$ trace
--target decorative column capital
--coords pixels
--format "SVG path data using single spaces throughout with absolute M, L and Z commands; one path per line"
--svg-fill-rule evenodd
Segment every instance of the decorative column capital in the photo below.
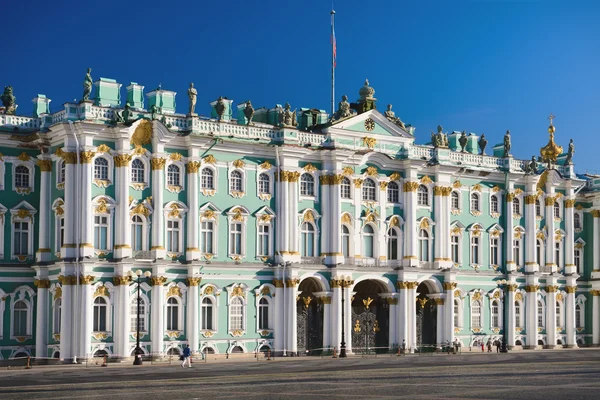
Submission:
M 284 286 L 283 280 L 281 279 L 273 279 L 273 285 L 277 288 L 283 288 Z
M 151 160 L 151 164 L 152 170 L 160 170 L 164 169 L 165 163 L 166 163 L 166 159 L 164 158 L 152 158 Z
M 200 277 L 189 277 L 186 279 L 188 286 L 199 286 L 200 282 L 201 284 L 202 278 Z
M 600 218 L 600 210 L 593 210 L 592 209 L 591 214 L 593 217 L 594 218 Z
M 539 290 L 540 286 L 538 285 L 526 285 L 525 288 L 526 292 L 531 293 L 537 292 Z
M 36 279 L 34 282 L 34 285 L 39 289 L 48 289 L 50 286 L 50 281 L 47 279 L 39 279 L 41 280 Z
M 93 151 L 84 151 L 80 153 L 80 161 L 82 164 L 86 164 L 91 163 L 91 162 L 95 155 L 95 152 Z
M 158 277 L 151 277 L 150 280 L 152 286 L 162 286 L 166 283 L 167 279 L 166 277 L 162 276 Z
M 289 287 L 295 287 L 299 284 L 300 280 L 298 278 L 294 278 L 292 279 L 287 279 L 286 282 L 286 286 Z
M 323 296 L 319 298 L 322 304 L 331 304 L 332 302 L 332 298 L 329 296 Z
M 446 290 L 452 290 L 456 289 L 457 285 L 457 283 L 455 282 L 444 282 L 443 285 L 443 289 Z
M 74 276 L 67 276 L 59 275 L 57 279 L 60 284 L 63 285 L 75 285 L 77 282 L 77 278 Z
M 189 174 L 198 173 L 201 164 L 197 161 L 191 161 L 187 163 L 187 173 Z
M 124 285 L 124 286 L 129 284 L 132 280 L 132 278 L 128 276 L 114 276 L 113 279 L 113 284 L 116 286 Z
M 565 208 L 573 208 L 575 204 L 576 200 L 574 199 L 566 199 L 564 205 Z
M 535 195 L 529 195 L 525 196 L 525 204 L 527 205 L 531 205 L 535 204 L 536 200 L 537 200 L 537 196 Z
M 39 160 L 38 159 L 37 164 L 42 172 L 51 172 L 52 170 L 52 161 L 50 160 Z
M 80 284 L 84 285 L 91 284 L 92 284 L 95 278 L 96 277 L 89 275 L 85 275 L 87 276 L 82 276 L 78 279 L 80 279 Z
M 419 184 L 418 182 L 413 182 L 409 181 L 404 183 L 403 188 L 405 192 L 416 192 L 417 188 L 418 188 Z
M 600 296 L 600 290 L 592 290 L 591 289 L 590 294 L 593 296 Z
M 576 293 L 577 287 L 578 286 L 567 286 L 566 285 L 565 290 L 568 294 L 572 294 Z
M 506 284 L 506 288 L 508 292 L 513 292 L 517 290 L 518 286 L 518 284 Z
M 398 298 L 391 297 L 387 297 L 386 299 L 388 304 L 391 305 L 398 305 L 399 301 Z
M 77 164 L 77 156 L 75 152 L 62 152 L 61 154 L 61 158 L 64 160 L 65 164 Z
M 545 287 L 546 292 L 549 293 L 553 293 L 558 291 L 559 286 L 555 285 L 549 285 Z
M 120 167 L 127 167 L 132 158 L 132 155 L 128 154 L 120 154 L 115 156 L 114 157 L 115 167 L 119 168 Z

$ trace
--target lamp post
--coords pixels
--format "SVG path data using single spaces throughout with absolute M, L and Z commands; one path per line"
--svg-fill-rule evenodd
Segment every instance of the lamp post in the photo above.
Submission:
M 339 358 L 346 358 L 347 356 L 346 352 L 345 331 L 345 288 L 346 288 L 353 283 L 351 279 L 347 279 L 342 277 L 340 284 L 342 291 L 341 305 L 342 309 L 341 316 L 342 327 L 341 336 L 340 351 Z
M 135 271 L 135 274 L 130 270 L 127 275 L 130 277 L 137 276 L 137 307 L 136 340 L 136 347 L 134 351 L 135 356 L 134 360 L 133 365 L 142 365 L 142 357 L 143 352 L 140 346 L 140 304 L 141 300 L 140 291 L 141 293 L 140 286 L 142 282 L 142 275 L 147 279 L 151 277 L 151 272 L 147 271 L 144 273 L 139 269 Z
M 504 353 L 508 353 L 507 344 L 507 336 L 508 324 L 507 311 L 508 313 L 507 304 L 507 290 L 510 283 L 506 280 L 502 280 L 498 282 L 498 286 L 503 290 L 503 333 L 502 342 L 500 352 Z

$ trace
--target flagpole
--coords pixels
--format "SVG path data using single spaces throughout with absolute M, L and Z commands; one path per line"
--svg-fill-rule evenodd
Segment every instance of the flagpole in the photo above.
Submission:
M 336 43 L 334 25 L 335 11 L 332 9 L 330 13 L 331 15 L 331 34 L 332 56 L 331 79 L 331 85 L 332 83 L 331 92 L 331 117 L 332 119 L 335 111 L 335 81 L 336 47 Z

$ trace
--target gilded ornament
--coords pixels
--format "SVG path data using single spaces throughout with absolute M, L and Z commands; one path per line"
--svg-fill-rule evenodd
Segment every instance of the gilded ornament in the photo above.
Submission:
M 357 319 L 353 329 L 355 333 L 357 333 L 361 332 L 361 326 L 359 320 Z
M 403 188 L 405 192 L 416 192 L 417 188 L 418 188 L 419 184 L 418 182 L 411 182 L 409 181 L 404 183 Z
M 116 286 L 130 285 L 129 284 L 132 280 L 132 278 L 128 276 L 114 276 L 113 279 L 113 284 Z
M 133 151 L 132 150 L 132 155 L 141 156 L 147 155 L 146 154 L 146 149 L 145 149 L 141 146 L 140 145 L 136 145 Z
M 515 294 L 515 300 L 518 301 L 522 301 L 523 299 L 523 294 L 520 292 L 519 292 Z
M 575 203 L 575 199 L 566 199 L 564 205 L 565 208 L 570 208 L 574 207 Z
M 139 202 L 130 212 L 130 216 L 137 215 L 143 215 L 146 217 L 148 217 L 150 213 L 150 211 L 147 207 L 140 203 Z
M 481 192 L 482 190 L 482 186 L 479 184 L 475 184 L 471 189 L 472 191 Z
M 131 137 L 131 143 L 137 146 L 142 146 L 151 143 L 152 135 L 152 123 L 146 119 L 140 121 L 133 134 Z
M 214 155 L 208 154 L 210 155 L 205 156 L 202 160 L 203 163 L 212 164 L 212 165 L 216 164 L 217 161 Z
M 55 290 L 53 298 L 55 300 L 62 297 L 62 288 L 60 287 L 56 287 Z
M 583 248 L 583 244 L 579 242 L 580 243 L 576 243 L 575 246 L 576 249 L 581 249 Z
M 25 162 L 29 161 L 31 158 L 27 153 L 23 152 L 17 157 L 17 158 L 22 161 Z
M 282 279 L 273 279 L 273 285 L 277 288 L 282 288 L 284 287 L 284 283 Z
M 398 298 L 388 297 L 387 296 L 386 300 L 389 305 L 397 305 L 399 301 L 398 302 Z
M 110 295 L 109 291 L 107 287 L 103 285 L 99 286 L 98 285 L 93 295 L 94 298 L 101 296 L 106 297 L 110 297 Z
M 178 208 L 177 204 L 173 204 L 171 210 L 168 214 L 168 217 L 171 218 L 180 218 L 181 212 L 183 209 Z
M 348 166 L 344 167 L 343 166 L 342 172 L 343 170 L 343 174 L 348 175 L 353 175 L 354 173 L 354 169 L 352 167 Z
M 429 299 L 425 297 L 426 298 L 417 298 L 419 304 L 422 309 L 424 308 Z
M 234 161 L 233 162 L 233 166 L 236 168 L 243 169 L 245 165 L 245 162 L 243 160 L 239 159 L 238 159 Z
M 492 192 L 496 193 L 502 190 L 502 189 L 497 185 L 492 188 Z
M 303 167 L 303 170 L 307 172 L 312 173 L 319 170 L 318 169 L 313 165 L 310 163 Z
M 308 309 L 310 305 L 310 303 L 313 299 L 309 296 L 305 297 L 303 297 L 302 300 L 306 309 Z
M 183 155 L 177 152 L 173 153 L 170 153 L 169 155 L 169 159 L 173 161 L 181 161 L 183 157 Z
M 423 184 L 427 185 L 433 183 L 433 182 L 430 177 L 426 175 L 427 176 L 423 176 L 420 180 L 420 183 Z
M 377 142 L 378 141 L 374 138 L 368 137 L 363 137 L 362 140 L 363 145 L 367 147 L 372 150 L 375 146 Z
M 273 217 L 273 216 L 268 214 L 264 214 L 259 217 L 259 221 L 263 223 L 270 223 Z
M 383 181 L 381 182 L 380 183 L 380 190 L 385 191 L 387 189 L 388 183 L 389 182 Z
M 341 222 L 345 224 L 352 225 L 352 219 L 350 215 L 351 214 L 345 213 L 341 215 Z
M 366 223 L 372 223 L 376 222 L 377 217 L 376 213 L 370 212 L 369 211 L 366 215 L 365 220 Z
M 167 298 L 173 296 L 182 297 L 181 289 L 178 286 L 174 285 L 170 287 L 169 288 L 166 294 L 166 296 Z
M 77 164 L 77 156 L 75 152 L 62 152 L 61 157 L 64 160 L 65 164 Z
M 32 213 L 28 210 L 23 208 L 21 209 L 20 209 L 16 212 L 15 216 L 20 219 L 25 219 L 31 217 Z
M 401 179 L 401 175 L 397 172 L 393 172 L 389 177 L 391 182 L 392 181 L 399 181 Z
M 303 222 L 314 222 L 314 215 L 312 211 L 310 210 L 309 210 L 305 212 L 303 216 Z
M 272 168 L 272 164 L 268 161 L 265 161 L 259 165 L 260 168 L 266 170 L 268 170 Z
M 419 283 L 419 282 L 414 281 L 412 282 L 406 282 L 407 289 L 416 289 L 418 287 Z
M 233 210 L 232 211 L 233 214 L 232 219 L 234 221 L 243 221 L 242 209 L 238 207 Z
M 390 219 L 389 223 L 389 227 L 399 227 L 399 222 L 398 217 L 394 216 Z
M 206 219 L 215 219 L 215 211 L 208 209 L 202 213 L 202 217 Z
M 379 173 L 376 167 L 370 166 L 368 167 L 367 167 L 366 171 L 365 171 L 368 176 L 372 176 L 376 177 L 379 176 Z
M 112 149 L 108 146 L 106 144 L 102 144 L 97 147 L 96 152 L 99 154 L 110 153 Z
M 38 159 L 37 164 L 42 172 L 51 172 L 52 170 L 52 161 L 50 160 L 39 160 Z
M 163 276 L 160 276 L 156 277 L 152 277 L 150 278 L 150 282 L 152 286 L 162 286 L 166 283 L 167 279 L 167 278 Z
M 108 213 L 107 199 L 105 198 L 101 198 L 97 200 L 98 205 L 95 210 L 97 214 L 98 213 L 104 214 Z
M 563 297 L 562 293 L 557 293 L 556 298 L 557 301 L 561 302 L 563 301 Z
M 549 140 L 548 144 L 544 147 L 540 149 L 540 153 L 544 162 L 547 162 L 549 167 L 550 167 L 552 163 L 555 163 L 559 155 L 563 153 L 563 148 L 555 143 L 554 140 L 555 127 L 553 125 L 553 121 L 554 117 L 551 113 L 549 117 L 550 121 L 550 125 L 548 129 L 549 136 Z
M 89 275 L 85 275 L 87 276 L 81 276 L 80 279 L 80 284 L 84 285 L 91 284 L 92 284 L 95 278 L 96 277 Z
M 133 157 L 129 154 L 121 154 L 114 156 L 115 167 L 127 167 L 132 158 Z
M 166 159 L 164 158 L 152 158 L 151 160 L 151 164 L 152 170 L 160 170 L 164 169 L 165 163 L 166 163 Z
M 420 223 L 419 225 L 419 229 L 424 229 L 426 230 L 430 228 L 429 220 L 426 218 L 422 218 Z
M 244 291 L 241 287 L 237 286 L 235 287 L 234 287 L 231 293 L 231 297 L 239 296 L 240 297 L 245 297 L 245 295 Z
M 528 195 L 524 197 L 525 201 L 526 206 L 527 205 L 531 205 L 536 203 L 537 197 L 536 195 Z
M 360 188 L 362 186 L 363 180 L 364 179 L 356 178 L 358 179 L 354 179 L 354 184 L 355 188 Z
M 375 127 L 375 123 L 373 119 L 369 118 L 365 120 L 364 125 L 366 130 L 369 131 L 373 131 Z
M 453 182 L 452 187 L 456 189 L 458 189 L 462 187 L 461 181 L 457 180 Z
M 446 290 L 452 290 L 456 289 L 457 285 L 457 282 L 444 282 L 443 285 L 443 289 Z
M 529 293 L 537 292 L 539 290 L 540 286 L 538 285 L 526 285 L 525 287 L 525 291 Z
M 512 202 L 515 196 L 515 194 L 510 192 L 507 192 L 506 195 L 506 201 L 508 202 Z
M 34 279 L 34 285 L 39 289 L 46 289 L 50 288 L 50 281 L 47 279 L 39 279 L 41 280 L 36 279 L 35 281 Z
M 86 151 L 80 152 L 80 162 L 83 164 L 90 164 L 95 156 L 95 152 L 90 150 L 88 151 Z

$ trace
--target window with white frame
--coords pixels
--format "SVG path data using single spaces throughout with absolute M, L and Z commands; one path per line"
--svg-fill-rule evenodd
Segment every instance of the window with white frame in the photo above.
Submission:
M 179 319 L 180 305 L 178 299 L 174 297 L 169 297 L 167 301 L 166 314 L 167 321 L 166 322 L 166 329 L 170 331 L 176 331 L 181 330 L 180 325 L 180 317 Z
M 240 330 L 244 330 L 244 311 L 243 302 L 241 298 L 236 296 L 232 298 L 229 307 L 229 327 L 230 331 Z
M 374 258 L 374 232 L 373 228 L 370 224 L 366 224 L 363 229 L 363 256 L 369 258 Z
M 399 203 L 399 187 L 397 183 L 395 182 L 389 182 L 389 183 L 387 187 L 387 201 L 390 203 Z
M 96 297 L 94 301 L 93 312 L 93 332 L 106 332 L 107 330 L 108 305 L 107 301 L 104 297 Z
M 62 300 L 61 298 L 57 298 L 54 302 L 53 313 L 53 334 L 60 334 L 61 329 L 62 307 Z
M 60 183 L 64 183 L 66 174 L 65 164 L 64 160 L 59 160 L 58 163 L 58 167 L 57 182 Z
M 242 231 L 243 227 L 241 222 L 232 222 L 229 226 L 230 231 L 229 238 L 229 255 L 242 255 Z
M 345 225 L 341 225 L 342 235 L 342 252 L 343 256 L 347 258 L 350 257 L 350 232 L 349 228 Z
M 542 215 L 542 208 L 541 203 L 539 199 L 536 199 L 535 204 L 535 213 L 536 217 L 541 217 Z
M 456 299 L 454 299 L 453 306 L 453 319 L 454 327 L 459 327 L 459 307 L 460 309 L 459 301 Z
M 97 157 L 94 161 L 94 179 L 99 180 L 108 180 L 109 178 L 109 163 L 107 159 L 103 157 Z
M 56 248 L 55 246 L 57 253 L 61 249 L 64 244 L 65 222 L 65 218 L 63 217 L 57 217 L 56 220 Z
M 558 266 L 562 265 L 561 260 L 561 242 L 557 241 L 555 243 L 555 252 L 554 263 Z
M 315 257 L 315 228 L 313 224 L 309 222 L 304 222 L 301 227 L 301 257 Z
M 574 229 L 582 229 L 581 218 L 581 217 L 580 213 L 576 212 L 573 215 Z
M 181 186 L 181 170 L 179 166 L 175 164 L 170 164 L 167 169 L 167 185 L 172 186 Z
M 30 254 L 30 222 L 22 220 L 13 222 L 14 229 L 13 232 L 13 255 L 18 256 L 25 256 Z
M 258 249 L 257 256 L 267 256 L 271 255 L 270 246 L 270 226 L 265 224 L 258 224 Z
M 542 265 L 543 247 L 543 243 L 542 239 L 537 239 L 536 242 L 536 261 L 538 265 Z
M 210 330 L 215 330 L 214 319 L 215 313 L 214 309 L 214 305 L 212 299 L 208 297 L 204 297 L 202 300 L 201 312 L 202 312 L 201 326 L 201 330 L 205 331 Z
M 214 230 L 214 221 L 201 221 L 201 237 L 200 250 L 202 254 L 214 254 L 213 247 L 214 239 L 215 235 Z
M 457 191 L 452 191 L 451 194 L 451 210 L 456 210 L 456 211 L 460 210 L 460 199 L 459 192 Z
M 522 264 L 521 249 L 521 239 L 517 238 L 516 237 L 513 241 L 513 259 L 515 263 L 515 264 L 520 266 Z
M 519 215 L 521 214 L 520 209 L 520 199 L 515 197 L 512 201 L 512 206 L 513 214 Z
M 522 327 L 522 306 L 520 302 L 519 301 L 515 301 L 514 307 L 515 305 L 515 327 L 520 328 Z
M 21 165 L 15 167 L 15 169 L 14 186 L 18 188 L 25 188 L 30 187 L 30 170 L 27 166 Z
M 427 186 L 421 184 L 421 185 L 418 186 L 417 191 L 417 205 L 422 206 L 429 206 L 429 191 L 427 187 Z
M 398 230 L 392 226 L 388 231 L 388 240 L 387 249 L 388 247 L 387 256 L 388 260 L 399 260 L 399 246 L 400 244 Z
M 575 263 L 577 273 L 580 275 L 583 273 L 582 266 L 582 249 L 576 247 L 574 250 L 574 265 Z
M 350 180 L 346 177 L 343 177 L 341 183 L 340 192 L 341 190 L 341 198 L 344 199 L 350 199 L 351 197 L 351 184 Z
M 147 312 L 148 312 L 145 300 L 141 296 L 138 300 L 137 292 L 132 296 L 134 296 L 131 301 L 130 315 L 131 317 L 131 332 L 137 332 L 138 312 L 139 310 L 139 328 L 140 332 L 147 332 Z M 137 308 L 139 304 L 139 309 Z
M 545 327 L 544 319 L 544 308 L 543 304 L 541 300 L 538 300 L 537 303 L 537 321 L 538 327 L 542 327 L 541 328 Z
M 451 258 L 453 263 L 457 264 L 459 263 L 460 243 L 460 236 L 455 234 L 451 236 Z
M 498 196 L 496 195 L 491 195 L 490 200 L 490 212 L 493 213 L 500 213 L 500 210 Z
M 305 196 L 314 197 L 315 195 L 315 185 L 314 178 L 311 174 L 307 173 L 303 173 L 300 178 L 300 194 L 301 196 Z
M 98 214 L 94 216 L 94 248 L 97 250 L 105 251 L 109 250 L 110 246 L 109 239 L 109 229 L 110 215 Z
M 243 190 L 243 176 L 241 171 L 235 170 L 231 172 L 230 177 L 229 188 L 230 186 L 230 192 L 242 192 Z
M 210 168 L 206 167 L 202 169 L 201 176 L 201 181 L 202 189 L 213 190 L 215 189 L 214 180 L 214 171 Z
M 23 300 L 19 300 L 14 303 L 13 310 L 13 336 L 19 337 L 26 336 L 30 336 L 29 325 L 29 314 L 30 310 L 27 302 Z
M 553 210 L 554 218 L 560 218 L 560 205 L 559 203 L 555 201 L 553 206 Z
M 471 264 L 474 264 L 479 265 L 480 263 L 480 237 L 475 235 L 471 235 L 471 239 L 470 254 Z
M 474 328 L 481 328 L 482 317 L 481 313 L 482 309 L 480 300 L 476 300 L 472 302 L 471 307 L 471 327 Z
M 582 304 L 577 304 L 575 308 L 575 327 L 578 329 L 583 328 L 583 313 Z
M 478 193 L 471 193 L 470 198 L 470 205 L 471 211 L 479 212 L 480 210 L 480 197 Z
M 429 240 L 430 242 L 429 233 L 425 229 L 421 229 L 418 236 L 419 254 L 419 261 L 424 262 L 429 262 L 430 258 L 429 251 Z
M 167 230 L 166 251 L 174 253 L 180 253 L 182 249 L 181 246 L 181 221 L 179 220 L 172 219 L 167 221 Z
M 558 301 L 556 301 L 556 327 L 562 327 L 562 306 L 560 302 Z
M 270 177 L 269 175 L 265 173 L 261 173 L 259 176 L 258 180 L 259 188 L 259 194 L 270 194 L 271 190 L 270 189 Z
M 144 221 L 140 215 L 134 215 L 131 220 L 131 243 L 133 251 L 141 251 L 145 250 L 144 229 Z
M 137 158 L 132 161 L 131 166 L 131 182 L 134 183 L 144 183 L 145 181 L 145 166 L 142 160 L 138 158 Z
M 499 245 L 499 238 L 497 237 L 491 237 L 490 240 L 490 264 L 493 265 L 499 265 L 499 256 L 500 252 Z
M 499 303 L 497 300 L 493 300 L 491 306 L 491 324 L 492 328 L 498 328 L 500 327 L 499 308 Z
M 376 185 L 375 183 L 372 179 L 369 178 L 365 179 L 362 185 L 362 197 L 363 201 L 375 201 L 376 199 Z
M 264 330 L 269 329 L 269 301 L 264 297 L 260 299 L 258 306 L 258 330 Z

